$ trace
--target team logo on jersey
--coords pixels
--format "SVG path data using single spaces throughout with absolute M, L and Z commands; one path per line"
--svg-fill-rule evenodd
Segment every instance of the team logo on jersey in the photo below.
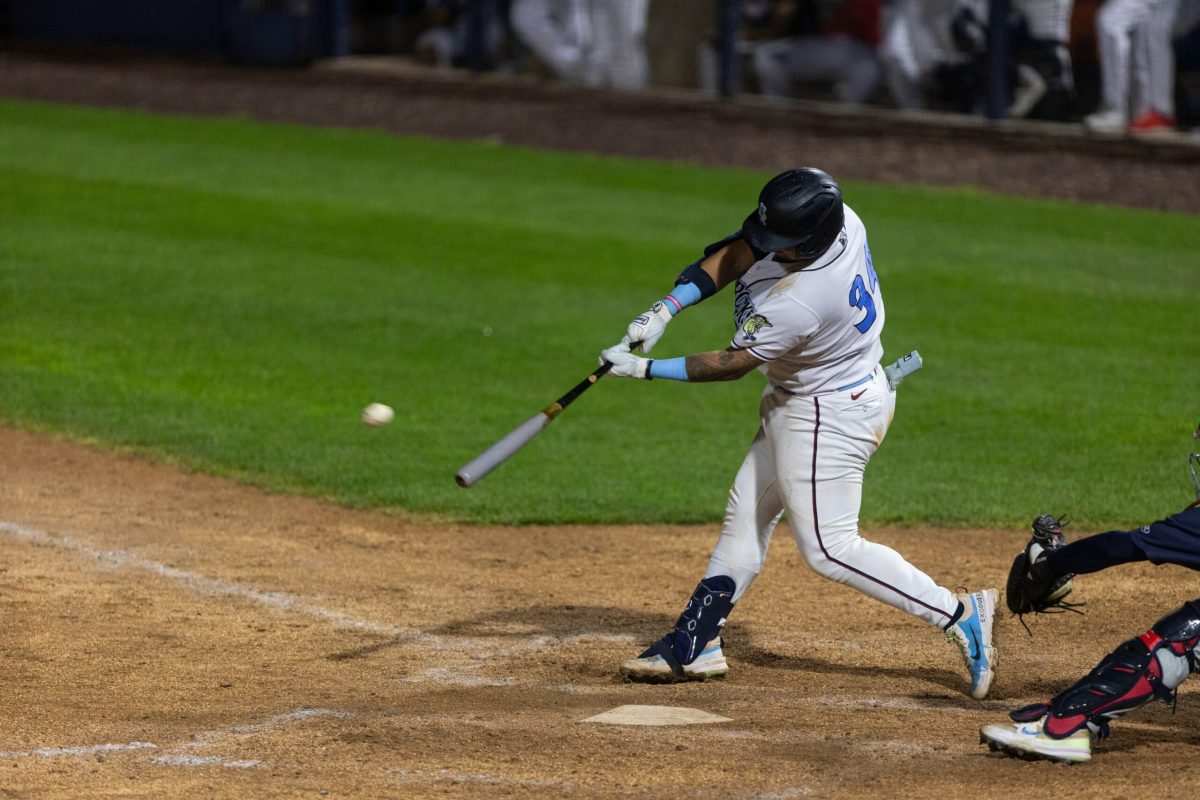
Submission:
M 767 209 L 764 203 L 760 202 L 758 208 L 758 215 L 760 223 L 765 226 L 767 223 Z
M 749 341 L 755 341 L 758 333 L 765 328 L 773 327 L 766 317 L 760 314 L 752 314 L 745 322 L 742 326 L 742 331 L 745 337 Z

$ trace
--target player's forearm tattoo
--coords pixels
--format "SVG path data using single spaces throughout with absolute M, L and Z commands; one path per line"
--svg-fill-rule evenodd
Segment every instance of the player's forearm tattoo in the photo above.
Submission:
M 696 382 L 734 380 L 743 376 L 754 368 L 759 362 L 747 356 L 745 351 L 728 349 L 720 351 L 714 351 L 686 356 L 685 366 L 689 381 Z

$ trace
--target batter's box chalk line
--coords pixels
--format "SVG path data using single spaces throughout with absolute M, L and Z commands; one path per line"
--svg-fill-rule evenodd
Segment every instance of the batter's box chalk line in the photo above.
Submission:
M 130 551 L 118 549 L 101 549 L 75 537 L 53 534 L 12 522 L 0 521 L 0 533 L 29 543 L 60 549 L 113 568 L 144 572 L 168 580 L 193 592 L 207 596 L 240 598 L 276 612 L 298 614 L 326 622 L 336 629 L 348 629 L 390 637 L 401 643 L 422 646 L 428 651 L 466 658 L 468 663 L 435 667 L 419 675 L 408 677 L 408 681 L 470 686 L 513 685 L 509 680 L 491 682 L 473 673 L 487 662 L 517 656 L 524 653 L 581 640 L 607 639 L 610 635 L 593 632 L 581 632 L 560 637 L 541 636 L 501 645 L 495 639 L 443 636 L 379 621 L 358 617 L 320 605 L 315 599 L 280 591 L 265 591 L 244 584 L 211 577 L 144 558 Z
M 216 755 L 198 755 L 196 751 L 226 746 L 233 740 L 268 735 L 288 724 L 318 718 L 353 719 L 359 715 L 351 712 L 317 708 L 305 708 L 275 715 L 261 722 L 234 725 L 220 729 L 202 731 L 189 737 L 187 742 L 165 748 L 152 742 L 109 743 L 71 747 L 39 748 L 23 751 L 0 752 L 0 760 L 47 759 L 121 753 L 136 751 L 155 751 L 147 760 L 151 763 L 165 766 L 180 767 L 218 766 L 228 768 L 258 768 L 266 765 L 256 759 L 241 759 Z

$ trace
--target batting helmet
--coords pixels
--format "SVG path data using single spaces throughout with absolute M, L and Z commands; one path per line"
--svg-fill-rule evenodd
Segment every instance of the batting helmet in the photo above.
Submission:
M 840 188 L 831 176 L 816 168 L 798 168 L 781 173 L 769 181 L 760 192 L 758 208 L 745 219 L 740 234 L 752 247 L 763 252 L 776 252 L 795 247 L 800 258 L 814 258 L 824 253 L 837 238 L 844 224 L 844 209 Z

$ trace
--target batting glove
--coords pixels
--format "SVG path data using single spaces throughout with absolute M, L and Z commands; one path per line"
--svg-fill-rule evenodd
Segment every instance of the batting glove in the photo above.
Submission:
M 644 379 L 648 378 L 648 368 L 651 360 L 631 354 L 628 343 L 622 342 L 601 352 L 600 364 L 608 363 L 613 364 L 609 374 L 616 376 Z
M 672 314 L 667 305 L 661 301 L 655 303 L 649 310 L 635 318 L 629 325 L 622 342 L 626 344 L 641 342 L 641 352 L 649 353 L 665 332 L 665 328 L 672 318 Z

